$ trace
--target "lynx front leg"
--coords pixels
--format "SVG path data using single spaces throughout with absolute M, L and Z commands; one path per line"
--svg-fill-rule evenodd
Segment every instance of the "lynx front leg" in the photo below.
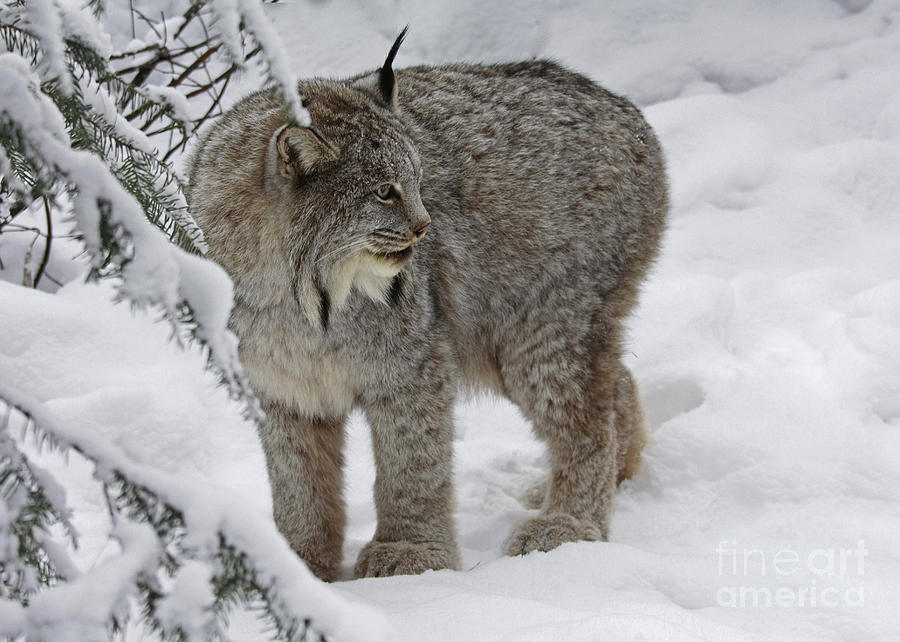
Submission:
M 459 563 L 453 516 L 452 457 L 452 400 L 449 386 L 438 373 L 426 368 L 417 387 L 398 386 L 391 395 L 375 399 L 365 411 L 371 427 L 376 467 L 374 495 L 378 521 L 374 537 L 361 551 L 355 569 L 356 576 L 369 577 L 419 573 L 430 569 L 457 568 Z
M 279 529 L 294 550 L 317 576 L 326 581 L 338 580 L 342 555 L 343 536 L 346 521 L 342 493 L 342 472 L 343 420 L 308 419 L 297 411 L 280 404 L 263 402 L 267 417 L 260 431 L 266 459 L 273 500 L 274 519 Z

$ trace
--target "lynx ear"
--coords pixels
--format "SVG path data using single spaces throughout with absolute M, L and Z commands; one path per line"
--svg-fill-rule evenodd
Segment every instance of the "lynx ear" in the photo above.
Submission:
M 372 94 L 393 111 L 397 112 L 397 87 L 396 78 L 392 66 L 395 57 L 408 31 L 408 24 L 401 32 L 394 42 L 382 67 L 375 72 L 362 77 L 356 80 L 352 85 Z
M 287 125 L 275 132 L 275 146 L 278 155 L 280 171 L 283 176 L 294 178 L 312 173 L 324 163 L 338 159 L 338 151 L 312 128 Z
M 378 73 L 379 74 L 378 81 L 380 94 L 384 102 L 391 106 L 392 109 L 396 109 L 397 103 L 397 87 L 395 75 L 392 68 L 393 61 L 408 31 L 408 24 L 398 36 L 392 46 L 384 63 Z

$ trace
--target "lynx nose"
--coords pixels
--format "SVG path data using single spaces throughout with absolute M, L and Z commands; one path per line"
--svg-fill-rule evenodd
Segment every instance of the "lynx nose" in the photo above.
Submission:
M 420 221 L 416 225 L 412 230 L 414 236 L 416 241 L 420 240 L 424 236 L 426 232 L 426 228 L 430 225 L 431 221 L 430 217 Z

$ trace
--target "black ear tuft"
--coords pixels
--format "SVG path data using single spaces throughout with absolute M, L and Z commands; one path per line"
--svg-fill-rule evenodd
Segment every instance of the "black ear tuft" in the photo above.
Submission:
M 394 103 L 395 93 L 395 76 L 392 68 L 392 64 L 397 53 L 408 32 L 408 26 L 407 24 L 396 39 L 388 54 L 385 62 L 379 71 L 379 76 L 378 80 L 379 90 L 384 102 L 390 105 Z

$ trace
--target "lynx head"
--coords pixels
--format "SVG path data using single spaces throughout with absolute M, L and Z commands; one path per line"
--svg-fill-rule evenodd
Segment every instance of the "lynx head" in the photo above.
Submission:
M 307 128 L 285 123 L 276 129 L 270 138 L 264 185 L 293 211 L 287 244 L 294 271 L 294 294 L 310 321 L 327 329 L 330 311 L 342 307 L 355 287 L 377 300 L 383 300 L 392 280 L 412 258 L 415 244 L 423 237 L 431 220 L 422 203 L 419 191 L 422 173 L 418 152 L 398 117 L 397 82 L 391 65 L 405 34 L 405 29 L 395 42 L 383 66 L 374 73 L 348 82 L 314 81 L 299 87 L 313 124 Z
M 394 44 L 383 66 L 375 72 L 346 81 L 316 80 L 301 82 L 298 88 L 313 122 L 308 128 L 289 122 L 271 94 L 258 94 L 243 101 L 225 116 L 201 144 L 192 166 L 192 208 L 203 226 L 210 229 L 211 254 L 238 280 L 251 270 L 258 270 L 259 278 L 246 278 L 246 289 L 259 288 L 275 274 L 243 258 L 253 254 L 252 240 L 238 241 L 249 230 L 260 238 L 260 248 L 280 246 L 290 276 L 293 295 L 311 324 L 327 331 L 330 313 L 343 307 L 354 288 L 383 302 L 394 278 L 412 259 L 415 244 L 422 239 L 430 222 L 419 193 L 422 171 L 420 157 L 399 116 L 396 79 L 391 64 L 406 30 Z M 264 259 L 269 264 L 280 259 L 272 249 Z

